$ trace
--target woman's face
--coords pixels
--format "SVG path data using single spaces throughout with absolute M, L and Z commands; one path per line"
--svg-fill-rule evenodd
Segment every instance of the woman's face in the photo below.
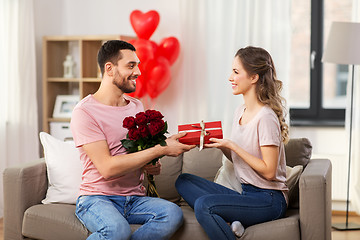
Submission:
M 232 68 L 232 72 L 229 78 L 230 83 L 231 82 L 233 94 L 236 95 L 242 94 L 246 94 L 247 91 L 254 86 L 255 87 L 256 80 L 255 82 L 254 80 L 254 76 L 249 76 L 249 75 L 245 70 L 239 57 L 235 57 L 233 61 Z

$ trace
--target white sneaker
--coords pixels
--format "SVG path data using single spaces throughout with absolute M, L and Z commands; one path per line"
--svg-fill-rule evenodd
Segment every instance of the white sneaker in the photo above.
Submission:
M 243 234 L 245 230 L 242 224 L 238 221 L 234 221 L 231 225 L 231 229 L 234 234 L 238 237 L 241 237 Z

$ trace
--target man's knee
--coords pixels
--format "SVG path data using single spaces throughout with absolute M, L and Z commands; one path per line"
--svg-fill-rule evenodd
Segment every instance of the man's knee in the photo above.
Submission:
M 177 205 L 171 202 L 167 202 L 167 203 L 163 205 L 162 209 L 163 209 L 161 214 L 159 215 L 160 219 L 162 217 L 166 217 L 168 221 L 172 222 L 173 225 L 182 224 L 183 218 L 183 213 L 180 207 Z
M 106 225 L 106 226 L 98 231 L 98 232 L 102 237 L 102 239 L 112 239 L 127 240 L 131 238 L 132 233 L 130 225 L 123 222 L 116 222 L 116 221 L 111 223 Z

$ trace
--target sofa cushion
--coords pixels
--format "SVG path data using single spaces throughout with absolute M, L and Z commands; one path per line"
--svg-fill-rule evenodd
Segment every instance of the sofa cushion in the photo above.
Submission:
M 312 150 L 312 146 L 310 141 L 306 138 L 293 138 L 285 145 L 285 149 L 286 161 L 288 166 L 293 167 L 297 165 L 301 165 L 305 167 L 307 165 L 311 158 Z
M 175 182 L 177 178 L 181 173 L 182 165 L 182 160 L 183 156 L 181 155 L 177 157 L 170 157 L 166 156 L 160 159 L 162 165 L 161 170 L 161 174 L 157 176 L 155 176 L 155 183 L 160 197 L 170 201 L 175 202 L 179 201 L 181 197 L 180 196 L 176 190 L 175 186 Z M 145 186 L 148 184 L 144 182 Z
M 289 141 L 287 145 L 285 145 L 285 149 L 286 161 L 288 166 L 293 167 L 297 165 L 301 165 L 305 168 L 309 161 L 310 161 L 312 152 L 312 146 L 310 141 L 306 138 L 294 138 Z M 289 195 L 289 208 L 298 208 L 299 206 L 299 183 L 297 182 L 293 188 L 292 191 L 291 195 Z
M 294 210 L 287 211 L 287 216 L 284 218 L 272 221 L 254 225 L 246 228 L 244 233 L 240 239 L 241 240 L 265 239 L 268 240 L 290 239 L 293 240 L 300 240 L 299 217 L 298 211 Z
M 182 204 L 181 208 L 184 216 L 184 222 L 183 224 L 176 232 L 172 237 L 171 240 L 185 240 L 189 239 L 204 240 L 202 239 L 207 240 L 209 239 L 207 235 L 201 226 L 198 222 L 196 218 L 193 210 L 190 206 L 186 204 Z
M 182 173 L 188 173 L 196 175 L 211 181 L 213 181 L 216 174 L 218 170 L 222 164 L 222 158 L 223 154 L 221 150 L 214 148 L 208 148 L 201 151 L 197 147 L 183 154 L 183 164 Z
M 31 207 L 25 211 L 23 222 L 22 230 L 22 234 L 26 237 L 33 239 L 72 240 L 80 240 L 85 239 L 91 234 L 76 217 L 75 212 L 76 206 L 71 204 L 39 204 Z M 132 224 L 130 225 L 132 232 L 136 231 L 136 230 L 143 225 L 140 224 Z
M 67 204 L 39 204 L 31 207 L 26 210 L 24 214 L 22 230 L 22 234 L 27 237 L 35 239 L 72 240 L 79 240 L 86 239 L 89 233 L 87 229 L 82 225 L 75 215 L 75 205 Z

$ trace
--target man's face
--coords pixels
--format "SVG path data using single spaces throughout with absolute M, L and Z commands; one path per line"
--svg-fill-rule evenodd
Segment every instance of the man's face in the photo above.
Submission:
M 138 66 L 140 62 L 135 52 L 131 50 L 120 50 L 123 56 L 124 57 L 117 62 L 117 65 L 114 66 L 114 71 L 113 84 L 119 88 L 123 93 L 130 93 L 135 91 L 136 89 L 136 80 L 141 74 L 141 73 Z

